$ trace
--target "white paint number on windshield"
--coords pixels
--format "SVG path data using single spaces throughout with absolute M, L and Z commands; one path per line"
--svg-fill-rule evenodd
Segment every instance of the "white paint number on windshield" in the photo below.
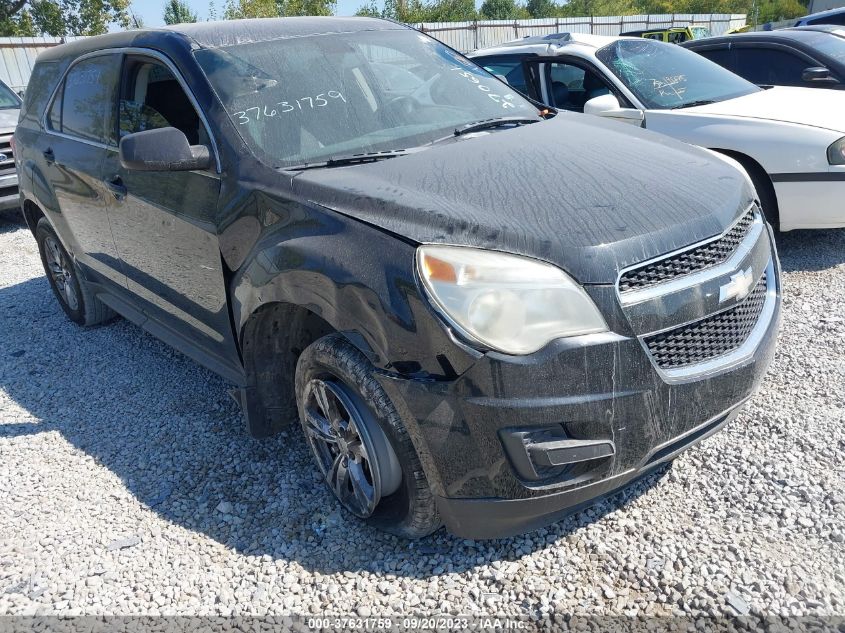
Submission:
M 512 102 L 514 95 L 510 93 L 502 95 L 492 92 L 490 87 L 482 83 L 476 75 L 459 66 L 450 68 L 461 76 L 467 79 L 472 83 L 475 84 L 478 89 L 487 94 L 488 98 L 501 105 L 505 109 L 518 107 Z
M 237 117 L 238 124 L 242 125 L 265 118 L 270 118 L 294 111 L 306 111 L 327 106 L 331 100 L 339 100 L 346 103 L 345 97 L 339 91 L 330 91 L 313 96 L 307 96 L 291 101 L 281 101 L 271 105 L 255 106 L 233 113 L 232 117 Z

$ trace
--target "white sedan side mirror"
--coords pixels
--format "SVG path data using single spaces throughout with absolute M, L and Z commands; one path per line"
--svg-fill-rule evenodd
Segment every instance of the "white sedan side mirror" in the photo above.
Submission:
M 644 119 L 644 114 L 641 110 L 630 108 L 622 108 L 616 96 L 612 94 L 605 94 L 593 98 L 587 101 L 584 106 L 584 113 L 599 116 L 618 119 L 637 124 L 641 124 Z

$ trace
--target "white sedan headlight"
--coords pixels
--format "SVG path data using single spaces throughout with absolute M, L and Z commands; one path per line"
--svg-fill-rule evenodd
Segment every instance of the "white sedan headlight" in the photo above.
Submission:
M 845 136 L 834 143 L 829 147 L 827 152 L 829 164 L 834 165 L 845 165 Z
M 417 249 L 418 270 L 425 289 L 433 303 L 443 316 L 467 338 L 489 348 L 510 354 L 531 354 L 556 338 L 606 331 L 607 326 L 602 316 L 583 288 L 561 270 L 549 264 L 520 256 L 465 247 L 428 245 Z

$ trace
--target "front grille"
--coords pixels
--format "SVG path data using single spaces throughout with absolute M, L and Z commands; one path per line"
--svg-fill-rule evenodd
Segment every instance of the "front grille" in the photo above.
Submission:
M 713 359 L 733 352 L 745 342 L 759 319 L 767 295 L 767 275 L 764 273 L 753 290 L 743 302 L 730 309 L 693 323 L 644 338 L 645 342 L 657 365 L 663 369 L 675 369 L 692 365 Z
M 0 159 L 0 176 L 15 172 L 15 166 L 13 152 L 11 145 L 12 134 L 0 135 L 0 152 L 6 159 Z
M 648 287 L 713 266 L 723 263 L 734 253 L 739 245 L 749 233 L 754 220 L 755 207 L 752 207 L 731 229 L 718 239 L 675 255 L 627 272 L 622 275 L 619 282 L 619 291 L 623 293 Z

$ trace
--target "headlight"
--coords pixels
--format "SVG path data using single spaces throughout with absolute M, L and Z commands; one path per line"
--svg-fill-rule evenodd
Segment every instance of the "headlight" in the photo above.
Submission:
M 510 354 L 527 354 L 535 352 L 556 338 L 599 332 L 607 330 L 605 321 L 583 288 L 557 267 L 536 260 L 508 254 L 465 247 L 443 246 L 421 246 L 417 251 L 417 266 L 424 286 L 431 300 L 447 320 L 467 338 L 495 350 Z
M 829 147 L 827 152 L 829 164 L 834 165 L 845 165 L 845 136 L 834 143 Z

